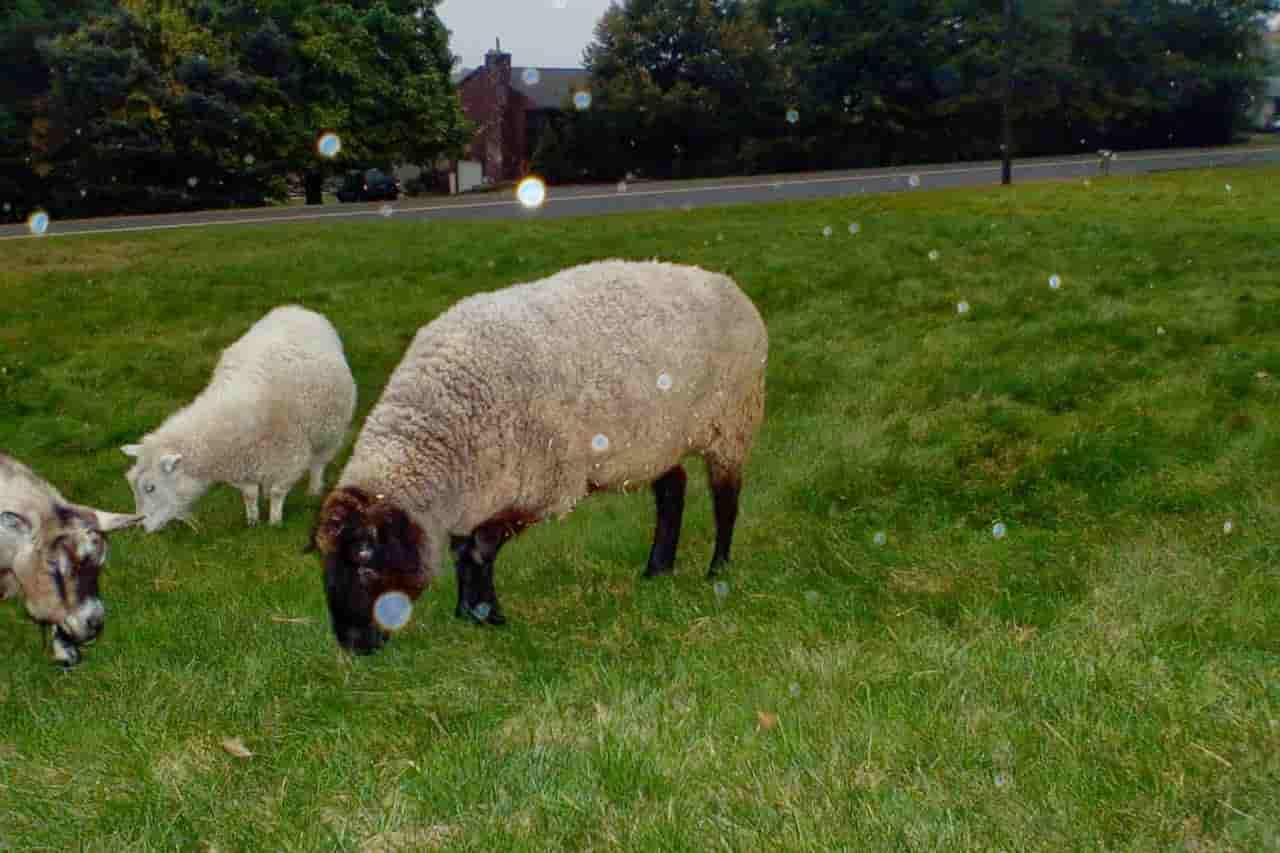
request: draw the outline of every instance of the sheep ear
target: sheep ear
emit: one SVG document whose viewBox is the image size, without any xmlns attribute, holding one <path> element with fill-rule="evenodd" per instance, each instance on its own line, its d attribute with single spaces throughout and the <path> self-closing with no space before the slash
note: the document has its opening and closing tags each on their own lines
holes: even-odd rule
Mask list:
<svg viewBox="0 0 1280 853">
<path fill-rule="evenodd" d="M 163 473 L 170 474 L 174 472 L 182 459 L 182 455 L 178 453 L 169 453 L 161 456 L 161 469 Z"/>
<path fill-rule="evenodd" d="M 134 458 L 138 457 L 142 448 L 140 444 L 126 444 L 119 449 L 127 456 Z"/>
<path fill-rule="evenodd" d="M 0 535 L 24 537 L 31 533 L 31 524 L 24 516 L 12 511 L 0 512 Z"/>
</svg>

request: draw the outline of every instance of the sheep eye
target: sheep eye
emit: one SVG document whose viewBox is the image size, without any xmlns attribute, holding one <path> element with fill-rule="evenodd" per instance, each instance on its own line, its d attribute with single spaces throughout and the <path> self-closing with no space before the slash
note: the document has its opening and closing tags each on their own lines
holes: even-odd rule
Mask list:
<svg viewBox="0 0 1280 853">
<path fill-rule="evenodd" d="M 144 486 L 144 492 L 149 494 L 154 492 L 156 487 L 154 483 L 149 483 Z"/>
</svg>

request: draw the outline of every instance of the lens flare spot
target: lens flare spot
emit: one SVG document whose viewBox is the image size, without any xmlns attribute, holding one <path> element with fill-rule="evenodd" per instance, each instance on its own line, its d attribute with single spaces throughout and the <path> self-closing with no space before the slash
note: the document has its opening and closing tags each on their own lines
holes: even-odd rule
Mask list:
<svg viewBox="0 0 1280 853">
<path fill-rule="evenodd" d="M 244 164 L 247 166 L 253 166 L 256 161 L 254 155 L 250 154 L 246 154 L 243 159 Z"/>
<path fill-rule="evenodd" d="M 540 71 L 536 68 L 526 68 L 522 73 L 522 80 L 526 86 L 536 86 L 540 81 Z"/>
<path fill-rule="evenodd" d="M 199 183 L 199 178 L 195 176 L 188 177 L 186 182 L 189 188 L 195 188 Z"/>
<path fill-rule="evenodd" d="M 492 611 L 491 605 L 486 602 L 481 602 L 471 608 L 471 612 L 476 619 L 481 622 L 485 621 Z"/>
<path fill-rule="evenodd" d="M 657 387 L 664 392 L 670 390 L 673 384 L 672 377 L 666 373 L 661 373 L 657 379 Z"/>
<path fill-rule="evenodd" d="M 29 231 L 36 236 L 41 236 L 45 234 L 50 224 L 50 217 L 45 211 L 36 211 L 30 215 L 27 221 Z"/>
<path fill-rule="evenodd" d="M 824 238 L 830 238 L 833 233 L 833 229 L 829 226 L 824 226 L 821 233 Z"/>
<path fill-rule="evenodd" d="M 1231 534 L 1234 528 L 1233 521 L 1229 519 L 1224 522 L 1223 526 L 1223 530 L 1224 534 Z"/>
<path fill-rule="evenodd" d="M 787 111 L 786 116 L 787 122 L 793 125 L 799 121 L 799 111 L 793 108 Z"/>
<path fill-rule="evenodd" d="M 935 261 L 939 260 L 940 256 L 939 250 L 934 249 L 936 250 L 932 250 L 928 253 L 928 257 L 930 261 Z"/>
<path fill-rule="evenodd" d="M 921 182 L 920 177 L 914 174 L 908 177 L 908 182 L 909 186 L 913 188 L 918 188 Z"/>
<path fill-rule="evenodd" d="M 390 218 L 395 212 L 391 204 L 383 204 L 379 209 L 379 215 L 385 218 Z"/>
<path fill-rule="evenodd" d="M 412 603 L 406 594 L 396 589 L 385 593 L 376 600 L 374 607 L 374 619 L 382 630 L 393 631 L 399 630 L 407 624 L 412 614 Z"/>
<path fill-rule="evenodd" d="M 717 581 L 713 587 L 714 592 L 718 599 L 722 600 L 728 596 L 730 590 L 728 582 L 723 581 Z"/>
<path fill-rule="evenodd" d="M 884 546 L 887 542 L 887 534 L 883 531 L 877 531 L 873 537 L 873 541 L 876 546 Z"/>
<path fill-rule="evenodd" d="M 1004 538 L 1007 532 L 1006 525 L 1002 522 L 998 522 L 992 526 L 992 534 L 994 538 L 998 540 Z"/>
<path fill-rule="evenodd" d="M 580 111 L 588 109 L 591 105 L 592 101 L 592 97 L 590 93 L 586 91 L 577 91 L 573 97 L 573 103 L 576 109 Z"/>
<path fill-rule="evenodd" d="M 546 184 L 538 177 L 527 177 L 518 184 L 516 192 L 517 199 L 526 209 L 535 209 L 541 207 L 546 198 Z"/>
<path fill-rule="evenodd" d="M 598 452 L 603 452 L 607 451 L 610 445 L 608 437 L 603 434 L 598 434 L 593 437 L 591 443 L 592 449 Z"/>
<path fill-rule="evenodd" d="M 958 302 L 956 306 L 957 313 L 962 315 L 967 314 L 970 310 L 970 306 L 968 302 L 963 300 Z"/>
<path fill-rule="evenodd" d="M 861 227 L 859 223 L 855 222 L 848 225 L 848 230 L 850 234 L 855 236 L 860 233 Z"/>
<path fill-rule="evenodd" d="M 331 159 L 337 156 L 340 152 L 342 148 L 342 143 L 339 136 L 336 132 L 328 131 L 321 134 L 318 139 L 316 145 L 317 152 L 323 157 Z"/>
<path fill-rule="evenodd" d="M 820 597 L 817 591 L 813 590 L 809 590 L 805 592 L 805 599 L 807 604 L 811 607 L 815 607 L 819 604 Z"/>
<path fill-rule="evenodd" d="M 1054 274 L 1049 277 L 1048 282 L 1050 288 L 1054 290 L 1060 289 L 1062 283 L 1059 275 Z"/>
</svg>

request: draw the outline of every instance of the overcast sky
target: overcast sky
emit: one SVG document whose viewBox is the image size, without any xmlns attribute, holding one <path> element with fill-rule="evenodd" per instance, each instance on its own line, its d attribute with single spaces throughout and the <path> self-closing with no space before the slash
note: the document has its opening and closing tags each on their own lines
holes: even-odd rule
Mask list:
<svg viewBox="0 0 1280 853">
<path fill-rule="evenodd" d="M 494 47 L 495 38 L 500 39 L 503 51 L 511 53 L 514 66 L 581 67 L 583 51 L 591 39 L 595 24 L 608 6 L 610 0 L 443 0 L 436 12 L 451 33 L 450 44 L 452 52 L 462 57 L 461 65 L 470 68 L 482 64 L 485 51 Z"/>
</svg>

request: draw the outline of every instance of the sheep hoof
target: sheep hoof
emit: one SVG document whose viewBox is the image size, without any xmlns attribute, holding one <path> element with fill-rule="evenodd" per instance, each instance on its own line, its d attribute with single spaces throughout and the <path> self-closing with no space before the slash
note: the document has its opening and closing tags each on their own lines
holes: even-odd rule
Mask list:
<svg viewBox="0 0 1280 853">
<path fill-rule="evenodd" d="M 506 621 L 504 614 L 496 602 L 481 602 L 468 606 L 459 605 L 454 614 L 460 618 L 469 619 L 477 624 L 504 625 Z"/>
<path fill-rule="evenodd" d="M 674 570 L 674 563 L 664 565 L 650 562 L 643 573 L 643 577 L 650 578 L 673 574 Z"/>
</svg>

